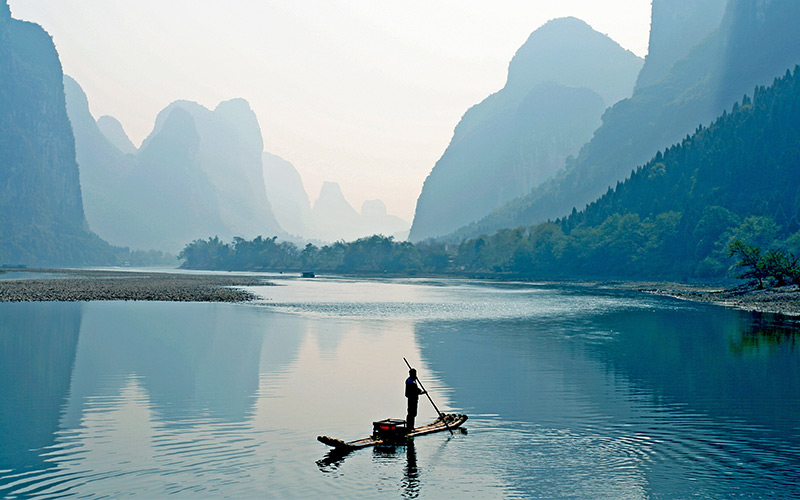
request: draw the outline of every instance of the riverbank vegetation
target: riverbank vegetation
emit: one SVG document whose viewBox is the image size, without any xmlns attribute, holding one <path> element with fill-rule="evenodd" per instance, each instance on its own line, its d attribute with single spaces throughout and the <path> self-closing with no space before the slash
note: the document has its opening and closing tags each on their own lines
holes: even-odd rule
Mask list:
<svg viewBox="0 0 800 500">
<path fill-rule="evenodd" d="M 657 155 L 580 212 L 575 208 L 569 216 L 533 226 L 505 229 L 455 244 L 427 241 L 415 245 L 380 235 L 318 247 L 310 244 L 301 249 L 288 242 L 278 242 L 276 238 L 236 239 L 228 244 L 214 237 L 187 245 L 180 255 L 186 268 L 241 270 L 299 270 L 332 272 L 498 274 L 534 279 L 615 278 L 672 280 L 676 281 L 733 279 L 738 275 L 761 283 L 793 283 L 792 264 L 800 253 L 800 77 L 799 67 L 767 87 L 760 87 L 706 128 L 699 126 L 694 134 Z M 751 256 L 751 249 L 768 249 Z M 760 275 L 769 268 L 772 277 Z M 781 265 L 788 270 L 775 273 Z"/>
</svg>

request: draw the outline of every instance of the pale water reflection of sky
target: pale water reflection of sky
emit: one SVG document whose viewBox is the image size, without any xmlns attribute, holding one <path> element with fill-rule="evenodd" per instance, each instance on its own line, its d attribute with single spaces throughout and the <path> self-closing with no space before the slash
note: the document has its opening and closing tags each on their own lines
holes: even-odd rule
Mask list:
<svg viewBox="0 0 800 500">
<path fill-rule="evenodd" d="M 0 463 L 0 497 L 119 497 L 132 492 L 144 497 L 323 498 L 522 498 L 707 498 L 798 497 L 797 352 L 789 337 L 767 349 L 734 350 L 731 342 L 748 339 L 756 317 L 727 309 L 626 292 L 534 284 L 432 280 L 274 279 L 281 284 L 263 292 L 310 309 L 340 292 L 345 297 L 341 314 L 293 311 L 265 300 L 259 304 L 219 304 L 127 302 L 0 304 L 3 365 L 12 376 L 0 378 L 0 425 L 10 439 L 0 447 L 0 455 L 21 460 Z M 414 364 L 441 410 L 469 413 L 469 435 L 436 434 L 394 451 L 363 450 L 321 467 L 327 448 L 314 439 L 321 433 L 352 440 L 369 434 L 372 420 L 405 415 L 403 356 Z M 441 305 L 445 295 L 474 309 L 479 305 L 552 301 L 576 305 L 572 316 L 507 317 L 454 320 L 441 311 L 385 316 L 375 302 Z M 419 421 L 430 421 L 435 413 L 427 402 L 421 402 Z M 348 303 L 370 302 L 362 316 L 351 314 Z M 590 311 L 580 308 L 582 294 L 588 304 L 607 304 L 610 309 Z"/>
<path fill-rule="evenodd" d="M 278 281 L 279 286 L 250 287 L 246 289 L 259 297 L 258 303 L 284 311 L 319 316 L 386 319 L 435 320 L 500 319 L 578 315 L 624 308 L 652 308 L 657 299 L 644 295 L 624 297 L 602 293 L 587 294 L 585 288 L 579 294 L 566 288 L 532 284 L 479 282 L 452 280 L 366 280 L 327 279 L 323 280 L 292 280 Z"/>
</svg>

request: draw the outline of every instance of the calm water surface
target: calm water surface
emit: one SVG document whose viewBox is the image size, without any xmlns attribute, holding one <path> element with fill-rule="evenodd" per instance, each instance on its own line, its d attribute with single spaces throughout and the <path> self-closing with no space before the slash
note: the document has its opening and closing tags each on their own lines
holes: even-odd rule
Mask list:
<svg viewBox="0 0 800 500">
<path fill-rule="evenodd" d="M 248 305 L 113 302 L 0 304 L 0 498 L 163 498 L 584 498 L 589 499 L 800 498 L 800 353 L 798 325 L 774 318 L 629 292 L 580 287 L 439 280 L 280 279 L 277 286 L 252 288 L 263 300 Z M 435 434 L 417 439 L 412 446 L 354 452 L 344 457 L 332 457 L 315 438 L 320 433 L 351 440 L 368 435 L 373 420 L 405 416 L 403 355 L 412 362 L 440 408 L 469 414 L 468 435 Z M 434 410 L 422 399 L 419 422 L 434 420 Z"/>
</svg>

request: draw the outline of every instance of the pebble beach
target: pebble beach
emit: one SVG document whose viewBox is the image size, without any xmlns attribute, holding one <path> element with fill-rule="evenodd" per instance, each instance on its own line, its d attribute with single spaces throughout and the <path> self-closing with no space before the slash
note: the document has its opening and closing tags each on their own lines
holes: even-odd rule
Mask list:
<svg viewBox="0 0 800 500">
<path fill-rule="evenodd" d="M 251 293 L 235 287 L 269 284 L 262 278 L 249 276 L 204 275 L 161 272 L 111 271 L 95 270 L 5 269 L 0 273 L 0 302 L 63 301 L 85 301 L 108 300 L 139 301 L 221 302 L 245 302 L 255 298 Z"/>
<path fill-rule="evenodd" d="M 780 314 L 787 316 L 800 317 L 800 287 L 794 285 L 789 286 L 759 289 L 743 287 L 725 289 L 717 289 L 698 287 L 685 287 L 681 289 L 673 289 L 666 287 L 642 291 L 675 297 L 679 299 L 702 302 L 708 302 L 753 312 Z"/>
</svg>

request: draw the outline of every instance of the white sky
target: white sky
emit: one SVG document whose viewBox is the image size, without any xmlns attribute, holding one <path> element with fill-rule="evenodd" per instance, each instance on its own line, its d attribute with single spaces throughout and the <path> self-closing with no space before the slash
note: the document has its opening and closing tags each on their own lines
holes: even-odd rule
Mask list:
<svg viewBox="0 0 800 500">
<path fill-rule="evenodd" d="M 65 72 L 75 78 L 86 91 L 95 118 L 105 114 L 118 118 L 137 147 L 152 129 L 157 113 L 173 101 L 186 98 L 212 109 L 221 101 L 237 97 L 247 98 L 259 119 L 266 150 L 292 162 L 300 172 L 313 204 L 323 181 L 338 181 L 347 199 L 359 211 L 363 200 L 379 198 L 386 202 L 390 213 L 411 221 L 422 183 L 449 143 L 456 123 L 468 108 L 504 86 L 509 61 L 531 32 L 552 18 L 575 15 L 641 57 L 647 53 L 651 0 L 229 0 L 9 0 L 13 17 L 41 24 L 54 38 Z"/>
</svg>

